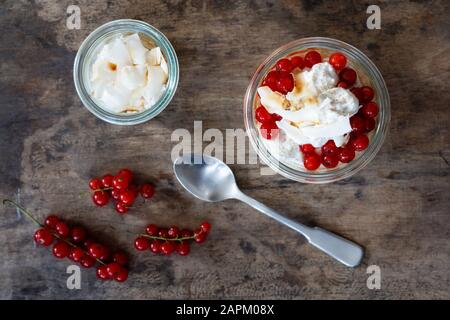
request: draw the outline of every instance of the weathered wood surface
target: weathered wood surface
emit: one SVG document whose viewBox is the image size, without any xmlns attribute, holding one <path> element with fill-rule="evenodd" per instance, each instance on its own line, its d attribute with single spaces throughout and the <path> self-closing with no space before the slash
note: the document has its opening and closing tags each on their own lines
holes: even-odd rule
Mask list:
<svg viewBox="0 0 450 320">
<path fill-rule="evenodd" d="M 57 261 L 44 249 L 34 249 L 31 239 L 34 228 L 31 223 L 17 220 L 13 209 L 1 210 L 0 237 L 0 298 L 32 299 L 37 298 L 132 298 L 136 299 L 167 298 L 339 298 L 343 299 L 372 298 L 449 298 L 450 227 L 449 168 L 449 66 L 450 44 L 449 5 L 447 1 L 378 1 L 382 10 L 382 30 L 370 31 L 365 26 L 367 2 L 354 1 L 125 1 L 80 1 L 82 30 L 67 30 L 65 8 L 74 1 L 8 1 L 2 1 L 0 12 L 0 138 L 1 196 L 13 197 L 20 188 L 22 203 L 42 218 L 50 212 L 59 212 L 65 218 L 86 224 L 104 240 L 130 252 L 133 258 L 131 278 L 124 284 L 97 281 L 92 270 L 82 272 L 82 290 L 66 289 L 66 261 Z M 260 176 L 259 165 L 235 165 L 234 170 L 244 191 L 295 219 L 318 224 L 361 243 L 367 250 L 363 265 L 355 269 L 346 268 L 308 246 L 302 238 L 244 205 L 233 201 L 216 204 L 202 203 L 186 193 L 173 177 L 170 160 L 171 134 L 177 128 L 193 129 L 193 120 L 203 120 L 203 128 L 243 128 L 242 99 L 250 77 L 261 60 L 280 45 L 305 36 L 329 36 L 351 43 L 367 54 L 382 71 L 391 95 L 392 121 L 389 135 L 380 153 L 366 169 L 347 181 L 326 185 L 302 185 L 278 176 Z M 83 107 L 75 92 L 72 77 L 72 65 L 78 46 L 91 31 L 102 23 L 124 17 L 144 20 L 162 30 L 172 42 L 178 54 L 181 68 L 181 80 L 175 98 L 164 112 L 149 123 L 132 127 L 113 126 L 98 120 Z M 127 217 L 119 217 L 112 208 L 95 209 L 87 196 L 79 197 L 86 190 L 89 177 L 117 169 L 127 165 L 159 187 L 154 202 L 146 209 L 133 210 Z M 165 257 L 136 253 L 132 248 L 132 239 L 149 222 L 193 227 L 207 216 L 214 228 L 210 240 L 201 247 L 195 247 L 189 257 Z M 382 284 L 381 290 L 368 290 L 366 268 L 370 265 L 381 266 Z"/>
</svg>

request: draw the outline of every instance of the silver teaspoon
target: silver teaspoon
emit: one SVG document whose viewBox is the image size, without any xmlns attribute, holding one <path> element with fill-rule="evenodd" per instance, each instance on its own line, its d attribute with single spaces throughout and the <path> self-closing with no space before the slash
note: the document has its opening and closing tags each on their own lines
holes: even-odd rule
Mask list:
<svg viewBox="0 0 450 320">
<path fill-rule="evenodd" d="M 231 169 L 223 162 L 213 157 L 191 154 L 177 159 L 173 166 L 175 175 L 183 187 L 193 195 L 202 200 L 210 202 L 215 202 L 230 199 L 237 199 L 242 201 L 261 212 L 303 235 L 308 241 L 311 244 L 350 268 L 358 266 L 362 259 L 363 255 L 363 248 L 357 244 L 350 241 L 328 231 L 317 227 L 310 227 L 294 221 L 283 216 L 274 210 L 259 202 L 243 193 L 238 187 Z"/>
</svg>

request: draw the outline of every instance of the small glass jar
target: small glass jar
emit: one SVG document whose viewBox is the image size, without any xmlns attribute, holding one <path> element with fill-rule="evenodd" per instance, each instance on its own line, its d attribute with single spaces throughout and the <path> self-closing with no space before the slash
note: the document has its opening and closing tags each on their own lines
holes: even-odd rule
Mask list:
<svg viewBox="0 0 450 320">
<path fill-rule="evenodd" d="M 142 123 L 151 119 L 160 113 L 169 103 L 173 97 L 177 88 L 179 77 L 179 69 L 178 60 L 174 49 L 168 39 L 158 30 L 154 27 L 142 21 L 127 19 L 122 19 L 109 22 L 99 27 L 90 34 L 82 43 L 78 51 L 75 59 L 73 73 L 76 90 L 84 106 L 97 117 L 109 123 L 121 125 L 132 125 Z M 128 34 L 132 33 L 137 33 L 144 39 L 153 43 L 155 46 L 159 46 L 168 66 L 168 80 L 165 91 L 157 102 L 149 108 L 141 112 L 122 114 L 112 113 L 101 107 L 101 103 L 90 95 L 90 76 L 93 64 L 99 51 L 105 42 L 114 37 L 120 34 Z"/>
<path fill-rule="evenodd" d="M 388 91 L 380 72 L 371 60 L 364 54 L 356 48 L 344 42 L 330 38 L 312 37 L 297 40 L 280 47 L 264 60 L 255 72 L 247 89 L 244 100 L 244 121 L 247 133 L 251 144 L 262 161 L 278 173 L 290 179 L 305 183 L 329 183 L 350 177 L 363 168 L 372 160 L 380 149 L 386 137 L 390 121 L 390 101 Z M 349 66 L 356 70 L 358 77 L 364 78 L 364 84 L 372 86 L 376 95 L 374 101 L 379 105 L 379 113 L 376 120 L 376 126 L 369 136 L 370 142 L 368 148 L 358 153 L 354 160 L 347 164 L 340 164 L 334 169 L 320 168 L 315 171 L 302 170 L 280 160 L 269 152 L 263 141 L 255 120 L 255 110 L 259 102 L 257 90 L 266 75 L 276 63 L 280 59 L 310 49 L 324 50 L 334 52 L 340 52 L 347 56 Z"/>
</svg>

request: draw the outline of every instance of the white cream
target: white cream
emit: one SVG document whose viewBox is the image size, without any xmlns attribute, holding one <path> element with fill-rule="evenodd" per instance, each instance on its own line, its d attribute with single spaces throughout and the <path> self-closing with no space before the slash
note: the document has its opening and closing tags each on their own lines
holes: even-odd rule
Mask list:
<svg viewBox="0 0 450 320">
<path fill-rule="evenodd" d="M 121 35 L 111 40 L 102 47 L 93 64 L 90 78 L 91 82 L 92 96 L 100 101 L 100 105 L 107 110 L 114 113 L 140 112 L 153 106 L 159 99 L 165 91 L 168 78 L 168 67 L 163 55 L 159 47 L 149 49 L 144 46 L 142 41 L 137 33 L 125 36 Z"/>
</svg>

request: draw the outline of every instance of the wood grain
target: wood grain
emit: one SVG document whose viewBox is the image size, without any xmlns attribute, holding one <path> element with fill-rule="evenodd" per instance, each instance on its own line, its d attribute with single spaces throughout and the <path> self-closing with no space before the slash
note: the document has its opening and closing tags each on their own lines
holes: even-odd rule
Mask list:
<svg viewBox="0 0 450 320">
<path fill-rule="evenodd" d="M 448 1 L 378 1 L 382 11 L 382 29 L 373 31 L 365 29 L 367 1 L 150 1 L 146 0 L 78 1 L 82 14 L 82 30 L 67 30 L 65 8 L 74 1 L 21 1 L 5 0 L 0 8 L 0 138 L 1 196 L 13 197 L 20 188 L 21 201 L 41 219 L 50 212 L 60 213 L 66 219 L 85 224 L 105 242 L 128 251 L 132 257 L 132 272 L 126 284 L 97 281 L 93 271 L 82 271 L 82 290 L 67 290 L 66 285 L 68 261 L 57 261 L 43 248 L 34 249 L 31 237 L 34 226 L 17 218 L 11 209 L 1 209 L 0 236 L 0 299 L 29 299 L 56 298 L 77 299 L 240 298 L 335 299 L 450 298 L 450 278 L 448 272 L 450 257 L 449 135 L 450 115 L 449 109 L 450 33 Z M 368 250 L 361 268 L 349 269 L 333 261 L 309 246 L 298 236 L 240 203 L 232 201 L 216 204 L 203 203 L 189 196 L 176 181 L 172 173 L 170 155 L 174 142 L 170 141 L 171 132 L 180 127 L 192 131 L 194 120 L 203 120 L 203 129 L 243 128 L 242 99 L 250 78 L 261 60 L 283 43 L 309 36 L 328 36 L 351 43 L 367 54 L 381 70 L 390 92 L 392 107 L 392 121 L 388 138 L 381 151 L 370 165 L 351 179 L 327 185 L 303 185 L 278 176 L 260 176 L 260 165 L 233 165 L 242 190 L 295 219 L 317 224 L 355 240 Z M 83 107 L 75 92 L 72 77 L 72 66 L 76 51 L 83 39 L 101 23 L 124 17 L 147 21 L 165 33 L 176 49 L 181 67 L 180 82 L 175 98 L 163 113 L 149 123 L 131 127 L 113 126 L 98 120 Z M 88 197 L 79 195 L 87 190 L 87 180 L 92 176 L 116 170 L 127 165 L 137 171 L 140 179 L 154 182 L 158 189 L 153 203 L 122 218 L 112 208 L 95 209 Z M 195 247 L 189 257 L 163 257 L 137 253 L 132 248 L 133 238 L 150 222 L 193 227 L 207 217 L 215 229 L 203 247 Z M 366 268 L 369 264 L 381 266 L 382 286 L 380 290 L 368 290 Z"/>
</svg>

